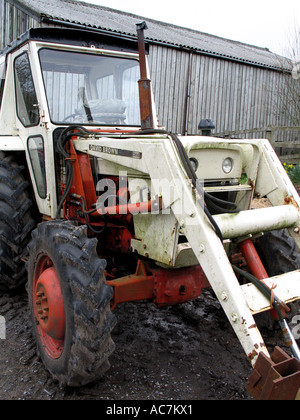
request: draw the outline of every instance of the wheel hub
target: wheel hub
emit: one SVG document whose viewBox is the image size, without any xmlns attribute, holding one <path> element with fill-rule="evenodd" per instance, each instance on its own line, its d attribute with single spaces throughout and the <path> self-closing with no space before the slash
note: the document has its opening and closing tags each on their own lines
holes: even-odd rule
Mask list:
<svg viewBox="0 0 300 420">
<path fill-rule="evenodd" d="M 43 332 L 55 340 L 63 340 L 65 335 L 65 322 L 64 303 L 59 280 L 56 271 L 54 267 L 50 267 L 43 271 L 38 279 L 36 286 L 35 303 L 36 317 Z"/>
</svg>

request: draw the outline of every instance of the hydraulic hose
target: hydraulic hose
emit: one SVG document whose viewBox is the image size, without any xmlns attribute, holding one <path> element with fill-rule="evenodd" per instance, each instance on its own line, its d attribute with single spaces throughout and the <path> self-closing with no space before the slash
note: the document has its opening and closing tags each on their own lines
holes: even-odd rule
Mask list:
<svg viewBox="0 0 300 420">
<path fill-rule="evenodd" d="M 295 358 L 297 358 L 300 362 L 300 351 L 298 346 L 293 336 L 285 319 L 284 318 L 280 309 L 281 306 L 285 305 L 264 282 L 261 281 L 254 276 L 247 272 L 235 266 L 232 266 L 235 273 L 241 275 L 247 280 L 254 284 L 261 292 L 266 298 L 272 302 L 272 305 L 278 315 L 279 319 L 279 324 L 282 330 L 285 342 L 288 347 L 290 347 L 293 354 Z"/>
<path fill-rule="evenodd" d="M 57 149 L 58 151 L 66 161 L 67 179 L 65 189 L 60 201 L 57 209 L 55 218 L 59 220 L 61 210 L 64 203 L 69 193 L 72 186 L 73 180 L 73 168 L 72 163 L 68 159 L 70 155 L 66 150 L 66 145 L 69 140 L 75 135 L 74 131 L 78 131 L 82 134 L 86 134 L 90 132 L 82 126 L 70 126 L 63 130 L 60 135 L 57 144 Z"/>
</svg>

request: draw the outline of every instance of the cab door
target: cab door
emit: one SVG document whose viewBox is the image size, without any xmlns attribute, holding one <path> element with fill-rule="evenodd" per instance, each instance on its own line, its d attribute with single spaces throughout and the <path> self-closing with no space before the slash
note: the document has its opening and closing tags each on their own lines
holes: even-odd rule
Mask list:
<svg viewBox="0 0 300 420">
<path fill-rule="evenodd" d="M 38 85 L 34 77 L 33 65 L 39 65 L 33 62 L 28 44 L 16 53 L 14 59 L 14 77 L 15 89 L 16 111 L 16 125 L 19 135 L 23 142 L 26 153 L 26 157 L 37 204 L 41 214 L 53 216 L 56 204 L 55 189 L 55 182 L 52 134 L 43 120 L 42 101 L 40 96 L 42 87 Z"/>
</svg>

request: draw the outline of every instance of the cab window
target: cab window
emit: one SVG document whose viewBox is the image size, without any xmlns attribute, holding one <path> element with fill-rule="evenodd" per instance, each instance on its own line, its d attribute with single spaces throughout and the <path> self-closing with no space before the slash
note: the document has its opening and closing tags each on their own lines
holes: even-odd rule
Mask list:
<svg viewBox="0 0 300 420">
<path fill-rule="evenodd" d="M 58 51 L 44 48 L 39 51 L 45 87 L 51 119 L 55 124 L 67 124 L 121 125 L 140 126 L 139 96 L 138 91 L 139 69 L 139 63 L 136 59 L 66 51 Z"/>
<path fill-rule="evenodd" d="M 46 198 L 46 181 L 45 162 L 44 141 L 42 136 L 33 136 L 28 139 L 27 146 L 35 179 L 38 192 L 41 198 Z"/>
<path fill-rule="evenodd" d="M 25 127 L 34 126 L 38 125 L 40 120 L 39 113 L 38 102 L 36 94 L 32 75 L 30 65 L 29 59 L 27 53 L 24 53 L 16 58 L 14 63 L 15 75 L 16 94 L 17 108 L 17 113 L 18 117 L 22 123 Z"/>
</svg>

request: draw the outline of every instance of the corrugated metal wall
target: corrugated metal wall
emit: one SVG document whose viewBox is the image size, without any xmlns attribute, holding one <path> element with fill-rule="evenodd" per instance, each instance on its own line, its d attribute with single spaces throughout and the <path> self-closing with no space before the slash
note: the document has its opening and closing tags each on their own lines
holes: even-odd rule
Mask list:
<svg viewBox="0 0 300 420">
<path fill-rule="evenodd" d="M 283 112 L 284 106 L 284 92 L 285 77 L 291 77 L 276 71 L 242 64 L 235 62 L 193 53 L 186 52 L 160 46 L 150 46 L 150 68 L 152 76 L 154 93 L 161 125 L 178 133 L 198 134 L 198 123 L 203 119 L 210 118 L 215 124 L 217 133 L 228 131 L 243 130 L 266 127 L 270 125 L 292 125 L 290 118 L 291 113 Z M 265 136 L 265 131 L 260 134 Z"/>
<path fill-rule="evenodd" d="M 290 118 L 291 111 L 287 112 L 283 103 L 284 77 L 288 77 L 277 71 L 261 68 L 213 57 L 198 54 L 158 45 L 151 45 L 149 61 L 156 105 L 160 124 L 173 132 L 184 134 L 199 134 L 198 125 L 201 119 L 210 118 L 214 121 L 218 133 L 229 131 L 244 130 L 265 127 L 270 125 L 285 126 L 292 125 Z M 29 28 L 39 26 L 38 17 L 33 15 L 30 11 L 24 9 L 20 10 L 5 0 L 1 0 L 0 15 L 0 45 L 1 49 Z M 266 136 L 263 131 L 260 136 Z M 254 137 L 258 136 L 257 132 Z"/>
<path fill-rule="evenodd" d="M 1 4 L 0 9 L 0 50 L 2 49 L 15 39 L 21 34 L 27 31 L 27 29 L 39 26 L 39 24 L 36 16 L 35 16 L 29 11 L 25 9 L 21 9 L 11 4 L 5 0 L 0 0 Z"/>
</svg>

